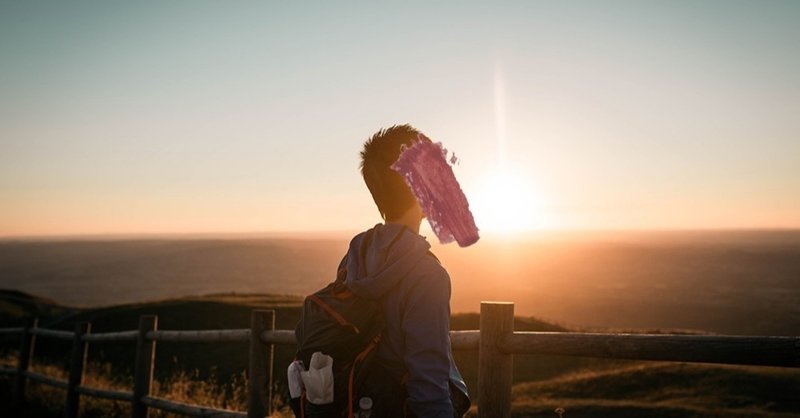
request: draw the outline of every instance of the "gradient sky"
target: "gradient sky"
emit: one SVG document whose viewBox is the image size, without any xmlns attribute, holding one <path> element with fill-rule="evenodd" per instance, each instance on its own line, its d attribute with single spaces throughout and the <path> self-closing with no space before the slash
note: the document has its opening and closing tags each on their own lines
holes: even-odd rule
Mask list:
<svg viewBox="0 0 800 418">
<path fill-rule="evenodd" d="M 394 5 L 264 2 L 4 2 L 0 2 L 0 236 L 124 233 L 230 232 L 356 230 L 381 220 L 357 172 L 359 146 L 378 128 L 408 121 L 456 153 L 462 162 L 454 169 L 475 207 L 487 206 L 486 181 L 501 171 L 511 172 L 527 205 L 517 221 L 524 227 L 584 229 L 800 227 L 800 1 L 437 2 Z"/>
</svg>

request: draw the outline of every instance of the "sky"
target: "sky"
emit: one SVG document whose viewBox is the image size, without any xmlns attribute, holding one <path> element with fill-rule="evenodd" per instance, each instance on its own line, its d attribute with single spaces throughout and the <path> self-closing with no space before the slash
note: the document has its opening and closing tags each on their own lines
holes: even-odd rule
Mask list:
<svg viewBox="0 0 800 418">
<path fill-rule="evenodd" d="M 179 1 L 121 2 L 0 1 L 0 237 L 102 234 L 325 231 L 359 230 L 381 221 L 358 171 L 358 153 L 364 140 L 380 128 L 409 122 L 456 154 L 461 162 L 453 167 L 482 230 L 800 228 L 800 24 L 800 3 L 791 1 L 407 2 L 400 4 Z"/>
</svg>

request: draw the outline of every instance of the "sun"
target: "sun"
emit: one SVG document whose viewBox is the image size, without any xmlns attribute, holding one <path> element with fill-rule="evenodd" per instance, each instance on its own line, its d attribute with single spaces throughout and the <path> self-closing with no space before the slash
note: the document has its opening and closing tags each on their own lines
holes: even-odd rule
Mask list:
<svg viewBox="0 0 800 418">
<path fill-rule="evenodd" d="M 506 168 L 500 168 L 487 173 L 481 177 L 477 183 L 473 193 L 469 196 L 471 209 L 478 227 L 483 232 L 509 234 L 533 230 L 543 227 L 547 224 L 543 207 L 542 197 L 524 173 L 517 170 L 512 171 Z"/>
</svg>

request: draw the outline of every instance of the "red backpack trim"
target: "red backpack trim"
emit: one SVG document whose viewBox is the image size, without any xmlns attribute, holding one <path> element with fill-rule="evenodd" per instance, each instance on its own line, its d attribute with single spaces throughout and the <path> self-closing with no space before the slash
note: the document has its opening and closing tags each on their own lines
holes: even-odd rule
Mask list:
<svg viewBox="0 0 800 418">
<path fill-rule="evenodd" d="M 306 297 L 310 300 L 319 306 L 326 312 L 334 318 L 339 324 L 343 326 L 349 327 L 357 334 L 361 332 L 357 327 L 346 320 L 340 313 L 335 310 L 316 295 L 313 294 Z"/>
<path fill-rule="evenodd" d="M 381 339 L 381 334 L 377 334 L 372 340 L 367 346 L 367 347 L 358 354 L 354 360 L 349 373 L 348 390 L 348 418 L 354 418 L 353 405 L 353 391 L 354 393 L 353 386 L 356 366 L 363 361 L 369 354 L 372 351 L 376 348 Z"/>
</svg>

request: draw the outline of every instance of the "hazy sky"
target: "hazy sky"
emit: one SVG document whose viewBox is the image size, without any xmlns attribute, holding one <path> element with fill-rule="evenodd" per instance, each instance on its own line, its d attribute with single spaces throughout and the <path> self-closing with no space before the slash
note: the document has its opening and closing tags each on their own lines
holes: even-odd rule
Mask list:
<svg viewBox="0 0 800 418">
<path fill-rule="evenodd" d="M 1 1 L 0 6 L 0 236 L 156 232 L 222 232 L 355 230 L 381 220 L 357 171 L 359 146 L 378 128 L 408 121 L 456 153 L 461 160 L 455 172 L 476 209 L 479 227 L 509 216 L 525 228 L 705 228 L 800 227 L 800 1 L 435 2 L 395 5 L 265 2 L 85 2 Z M 517 183 L 512 191 L 491 183 L 502 171 Z"/>
</svg>

